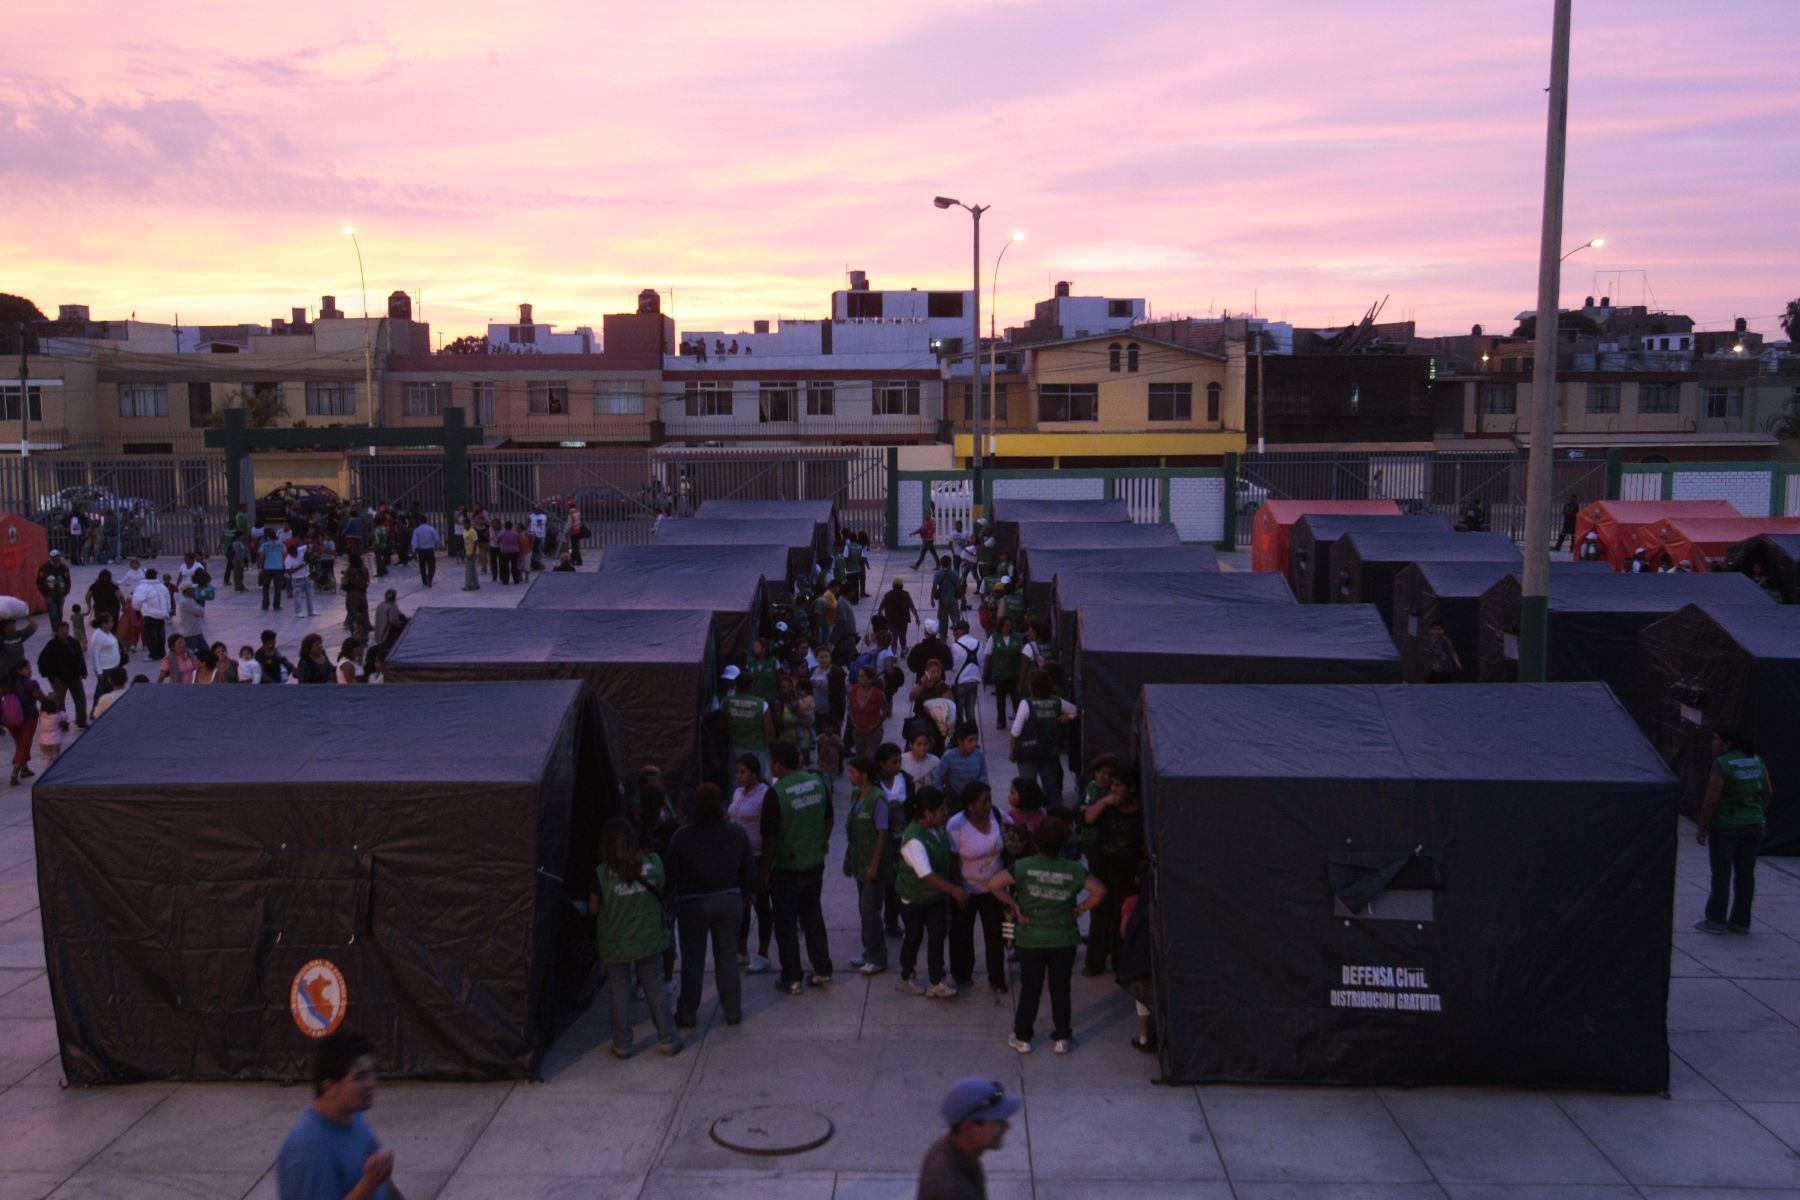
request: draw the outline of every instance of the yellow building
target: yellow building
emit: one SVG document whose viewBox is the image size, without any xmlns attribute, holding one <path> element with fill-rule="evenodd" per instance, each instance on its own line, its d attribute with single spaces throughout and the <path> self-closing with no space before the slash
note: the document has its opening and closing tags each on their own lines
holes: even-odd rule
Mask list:
<svg viewBox="0 0 1800 1200">
<path fill-rule="evenodd" d="M 1006 387 L 991 410 L 1001 415 L 986 438 L 994 465 L 1005 467 L 1110 466 L 1184 466 L 1216 463 L 1225 453 L 1244 451 L 1244 373 L 1241 352 L 1235 347 L 1229 357 L 1123 331 L 1023 347 L 1006 353 L 1023 359 L 1021 373 L 996 380 Z M 967 460 L 973 446 L 967 421 L 956 420 L 955 451 L 959 463 Z"/>
</svg>

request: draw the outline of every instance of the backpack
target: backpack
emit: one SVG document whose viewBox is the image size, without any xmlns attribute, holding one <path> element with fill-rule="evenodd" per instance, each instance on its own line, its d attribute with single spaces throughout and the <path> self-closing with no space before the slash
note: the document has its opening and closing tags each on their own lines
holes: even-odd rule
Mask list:
<svg viewBox="0 0 1800 1200">
<path fill-rule="evenodd" d="M 1037 719 L 1028 715 L 1021 732 L 1014 737 L 1011 757 L 1014 762 L 1036 762 L 1045 760 L 1051 757 L 1049 744 Z"/>
</svg>

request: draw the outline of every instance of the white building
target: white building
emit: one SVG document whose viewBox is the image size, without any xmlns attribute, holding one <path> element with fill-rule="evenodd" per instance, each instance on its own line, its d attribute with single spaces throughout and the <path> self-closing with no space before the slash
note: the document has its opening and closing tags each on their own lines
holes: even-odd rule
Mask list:
<svg viewBox="0 0 1800 1200">
<path fill-rule="evenodd" d="M 490 323 L 487 328 L 487 342 L 493 354 L 565 354 L 587 355 L 599 352 L 599 340 L 590 326 L 580 326 L 571 331 L 557 331 L 551 323 L 535 323 L 531 303 L 520 303 L 518 321 L 512 324 Z"/>
</svg>

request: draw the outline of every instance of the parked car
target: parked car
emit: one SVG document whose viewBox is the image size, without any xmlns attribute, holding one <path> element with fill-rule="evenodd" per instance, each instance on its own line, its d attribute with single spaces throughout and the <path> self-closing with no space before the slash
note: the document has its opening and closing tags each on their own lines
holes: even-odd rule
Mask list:
<svg viewBox="0 0 1800 1200">
<path fill-rule="evenodd" d="M 1240 516 L 1250 516 L 1269 499 L 1269 491 L 1267 487 L 1252 482 L 1240 476 L 1236 482 L 1236 492 L 1237 510 Z"/>
<path fill-rule="evenodd" d="M 334 489 L 316 484 L 293 485 L 296 494 L 295 505 L 301 515 L 311 517 L 328 511 L 342 501 Z M 288 516 L 286 496 L 287 488 L 284 484 L 256 501 L 254 513 L 256 521 L 260 524 L 280 522 Z"/>
<path fill-rule="evenodd" d="M 74 511 L 81 515 L 84 525 L 99 524 L 110 514 L 117 514 L 123 518 L 140 518 L 155 508 L 147 499 L 121 496 L 101 484 L 77 484 L 40 497 L 39 510 L 42 519 L 60 518 L 65 522 L 68 513 Z"/>
</svg>

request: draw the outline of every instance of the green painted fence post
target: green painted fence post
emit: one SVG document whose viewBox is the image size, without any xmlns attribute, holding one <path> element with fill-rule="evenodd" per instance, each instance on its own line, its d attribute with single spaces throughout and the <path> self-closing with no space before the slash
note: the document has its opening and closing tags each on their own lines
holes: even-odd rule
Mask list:
<svg viewBox="0 0 1800 1200">
<path fill-rule="evenodd" d="M 1623 459 L 1622 449 L 1615 448 L 1607 450 L 1606 469 L 1606 497 L 1609 501 L 1622 499 Z"/>
<path fill-rule="evenodd" d="M 888 447 L 887 452 L 887 477 L 886 500 L 884 519 L 885 544 L 890 550 L 899 544 L 899 496 L 898 492 L 900 484 L 897 447 Z"/>
<path fill-rule="evenodd" d="M 1223 459 L 1224 508 L 1221 538 L 1217 548 L 1226 551 L 1236 550 L 1237 500 L 1237 485 L 1240 456 L 1235 452 L 1227 452 Z"/>
</svg>

